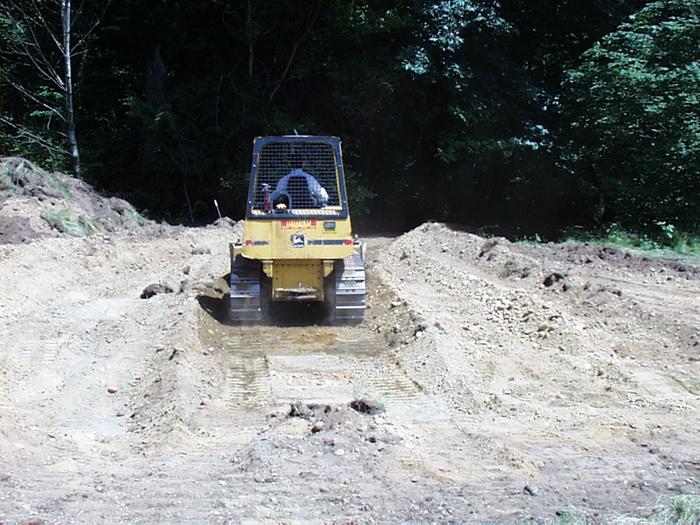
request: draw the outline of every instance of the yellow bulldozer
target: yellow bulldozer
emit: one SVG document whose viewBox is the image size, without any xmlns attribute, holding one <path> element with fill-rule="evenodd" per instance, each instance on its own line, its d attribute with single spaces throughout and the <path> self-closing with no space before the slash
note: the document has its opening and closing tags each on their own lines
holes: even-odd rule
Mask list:
<svg viewBox="0 0 700 525">
<path fill-rule="evenodd" d="M 340 140 L 334 137 L 292 135 L 254 138 L 251 173 L 242 239 L 230 245 L 231 263 L 229 305 L 231 322 L 242 324 L 256 324 L 262 322 L 271 302 L 325 302 L 330 321 L 337 324 L 358 324 L 364 319 L 366 289 L 365 266 L 365 245 L 353 237 L 345 181 Z"/>
</svg>

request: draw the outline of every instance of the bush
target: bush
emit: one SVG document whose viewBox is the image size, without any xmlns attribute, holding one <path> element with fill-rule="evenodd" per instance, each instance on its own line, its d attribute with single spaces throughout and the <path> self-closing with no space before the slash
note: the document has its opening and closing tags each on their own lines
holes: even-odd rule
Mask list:
<svg viewBox="0 0 700 525">
<path fill-rule="evenodd" d="M 673 237 L 675 228 L 690 232 L 700 232 L 700 101 L 697 88 L 700 77 L 700 47 L 694 44 L 700 40 L 700 7 L 695 0 L 670 0 L 649 4 L 584 54 L 582 64 L 567 73 L 562 100 L 563 113 L 569 122 L 565 163 L 577 176 L 584 194 L 588 196 L 590 211 L 599 224 L 617 223 L 624 229 L 643 232 L 654 237 L 661 227 L 661 236 Z"/>
</svg>

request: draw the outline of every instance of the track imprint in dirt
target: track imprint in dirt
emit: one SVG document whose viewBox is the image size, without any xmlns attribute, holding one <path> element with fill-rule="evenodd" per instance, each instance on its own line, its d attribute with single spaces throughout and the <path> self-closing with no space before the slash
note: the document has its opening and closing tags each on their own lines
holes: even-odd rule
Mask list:
<svg viewBox="0 0 700 525">
<path fill-rule="evenodd" d="M 263 408 L 300 401 L 309 403 L 346 404 L 356 399 L 370 399 L 383 405 L 388 413 L 409 413 L 417 419 L 446 417 L 439 404 L 423 392 L 421 386 L 408 377 L 384 341 L 363 328 L 315 326 L 288 327 L 270 326 L 245 327 L 224 325 L 202 312 L 199 330 L 202 345 L 218 357 L 225 376 L 225 390 L 221 398 L 233 408 Z"/>
</svg>

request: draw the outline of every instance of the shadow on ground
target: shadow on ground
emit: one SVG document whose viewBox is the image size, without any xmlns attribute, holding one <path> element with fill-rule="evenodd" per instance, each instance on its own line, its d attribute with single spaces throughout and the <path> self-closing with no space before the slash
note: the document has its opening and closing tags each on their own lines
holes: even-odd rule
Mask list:
<svg viewBox="0 0 700 525">
<path fill-rule="evenodd" d="M 262 325 L 283 327 L 321 325 L 329 324 L 328 319 L 328 310 L 325 304 L 319 302 L 301 303 L 290 303 L 277 302 L 268 304 L 264 309 Z M 209 315 L 219 323 L 228 326 L 234 326 L 239 324 L 232 320 L 229 311 L 228 283 L 230 278 L 230 273 L 216 279 L 216 285 L 196 297 L 201 308 Z"/>
</svg>

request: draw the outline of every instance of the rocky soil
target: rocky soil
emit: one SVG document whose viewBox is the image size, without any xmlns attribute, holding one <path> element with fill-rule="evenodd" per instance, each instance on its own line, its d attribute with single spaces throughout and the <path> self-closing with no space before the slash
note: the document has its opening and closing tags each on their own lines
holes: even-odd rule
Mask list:
<svg viewBox="0 0 700 525">
<path fill-rule="evenodd" d="M 368 238 L 369 308 L 366 323 L 352 328 L 326 326 L 313 308 L 282 311 L 283 321 L 257 327 L 234 327 L 223 323 L 222 308 L 228 270 L 228 243 L 240 236 L 240 223 L 222 221 L 208 228 L 104 228 L 79 238 L 48 230 L 40 237 L 0 247 L 0 523 L 238 522 L 244 520 L 297 522 L 440 521 L 484 523 L 560 522 L 572 510 L 597 524 L 623 514 L 645 519 L 661 497 L 700 492 L 700 274 L 693 264 L 647 258 L 587 245 L 522 246 L 503 239 L 486 239 L 439 224 L 426 224 L 397 238 Z M 6 199 L 4 209 L 27 195 Z M 149 284 L 156 293 L 139 296 Z"/>
<path fill-rule="evenodd" d="M 152 237 L 167 232 L 173 228 L 156 224 L 140 215 L 130 203 L 116 197 L 104 197 L 83 181 L 59 172 L 49 173 L 24 158 L 0 156 L 0 244 L 17 243 L 26 243 L 38 238 L 55 237 L 66 235 L 81 237 L 95 233 L 145 233 Z"/>
</svg>

